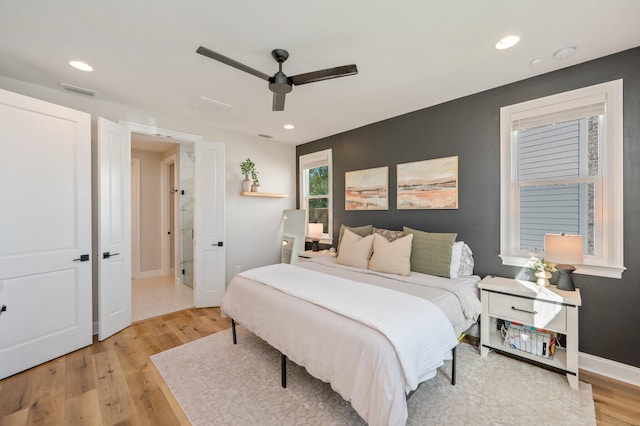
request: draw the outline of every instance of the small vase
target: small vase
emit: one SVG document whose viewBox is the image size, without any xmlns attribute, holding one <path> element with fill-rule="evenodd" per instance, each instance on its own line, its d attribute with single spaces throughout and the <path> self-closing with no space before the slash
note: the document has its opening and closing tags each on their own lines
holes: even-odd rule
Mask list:
<svg viewBox="0 0 640 426">
<path fill-rule="evenodd" d="M 242 188 L 243 192 L 247 192 L 251 191 L 251 181 L 248 177 L 248 173 L 246 176 L 245 174 L 245 178 L 242 182 Z"/>
<path fill-rule="evenodd" d="M 545 271 L 539 271 L 534 273 L 537 278 L 536 284 L 541 287 L 548 287 L 550 284 L 549 279 L 552 275 L 551 272 Z"/>
<path fill-rule="evenodd" d="M 258 186 L 260 185 L 258 185 L 254 183 L 255 184 L 252 184 L 250 188 L 251 192 L 258 192 Z"/>
</svg>

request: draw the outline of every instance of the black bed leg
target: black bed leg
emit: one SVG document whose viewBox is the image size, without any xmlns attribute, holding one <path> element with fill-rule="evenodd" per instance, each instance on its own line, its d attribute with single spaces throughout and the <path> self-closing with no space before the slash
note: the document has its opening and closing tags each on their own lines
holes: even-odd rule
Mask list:
<svg viewBox="0 0 640 426">
<path fill-rule="evenodd" d="M 232 327 L 233 343 L 236 344 L 237 344 L 236 326 L 236 323 L 234 319 L 232 319 Z"/>
<path fill-rule="evenodd" d="M 283 388 L 286 388 L 286 363 L 287 359 L 286 355 L 282 354 L 281 355 L 281 360 L 282 364 L 281 368 L 282 372 L 282 381 L 281 383 Z"/>
<path fill-rule="evenodd" d="M 457 346 L 452 349 L 452 367 L 451 380 L 451 384 L 454 385 L 456 384 L 456 358 Z"/>
</svg>

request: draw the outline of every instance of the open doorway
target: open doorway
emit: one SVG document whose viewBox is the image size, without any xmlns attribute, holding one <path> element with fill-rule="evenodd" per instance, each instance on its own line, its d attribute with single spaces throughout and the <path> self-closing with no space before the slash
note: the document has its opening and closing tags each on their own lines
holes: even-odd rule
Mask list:
<svg viewBox="0 0 640 426">
<path fill-rule="evenodd" d="M 188 308 L 194 307 L 193 282 L 193 143 L 178 143 L 170 138 L 131 132 L 132 180 L 132 320 L 136 321 Z"/>
</svg>

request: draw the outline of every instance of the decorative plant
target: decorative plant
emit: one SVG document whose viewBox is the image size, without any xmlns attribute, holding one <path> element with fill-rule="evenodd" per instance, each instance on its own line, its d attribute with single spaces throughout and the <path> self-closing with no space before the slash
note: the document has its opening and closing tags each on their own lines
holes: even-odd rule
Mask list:
<svg viewBox="0 0 640 426">
<path fill-rule="evenodd" d="M 259 186 L 258 172 L 254 167 L 251 171 L 251 176 L 254 185 Z"/>
<path fill-rule="evenodd" d="M 537 272 L 555 272 L 556 270 L 555 266 L 551 263 L 547 262 L 544 258 L 542 259 L 533 258 L 528 262 L 527 266 Z"/>
<path fill-rule="evenodd" d="M 242 174 L 247 175 L 248 175 L 254 172 L 255 167 L 255 163 L 249 158 L 245 159 L 240 165 Z"/>
</svg>

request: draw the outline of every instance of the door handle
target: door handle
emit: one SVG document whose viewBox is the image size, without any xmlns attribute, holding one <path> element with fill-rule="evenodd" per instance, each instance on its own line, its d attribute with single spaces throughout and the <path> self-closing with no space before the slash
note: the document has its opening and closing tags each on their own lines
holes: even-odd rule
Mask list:
<svg viewBox="0 0 640 426">
<path fill-rule="evenodd" d="M 81 261 L 79 262 L 89 261 L 90 257 L 89 254 L 84 254 L 79 257 L 80 258 L 73 259 L 73 261 Z"/>
<path fill-rule="evenodd" d="M 104 252 L 103 255 L 103 259 L 107 259 L 113 256 L 119 255 L 121 253 L 116 253 Z"/>
</svg>

